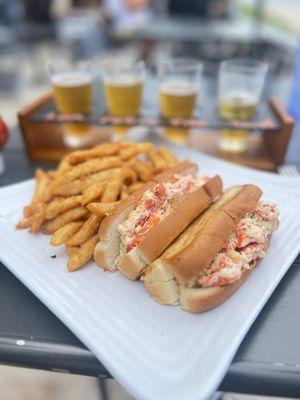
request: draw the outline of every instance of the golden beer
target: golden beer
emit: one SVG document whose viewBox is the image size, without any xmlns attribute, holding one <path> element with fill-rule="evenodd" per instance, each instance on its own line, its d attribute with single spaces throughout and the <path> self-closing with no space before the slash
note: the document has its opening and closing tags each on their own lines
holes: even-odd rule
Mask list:
<svg viewBox="0 0 300 400">
<path fill-rule="evenodd" d="M 223 99 L 219 100 L 219 111 L 221 118 L 228 120 L 232 120 L 247 121 L 252 119 L 256 113 L 257 101 L 256 99 L 246 93 L 237 93 L 233 94 L 229 94 Z"/>
<path fill-rule="evenodd" d="M 230 93 L 224 98 L 219 101 L 219 113 L 221 118 L 228 120 L 248 121 L 252 119 L 256 112 L 257 100 L 249 94 L 245 92 Z M 220 137 L 219 146 L 221 150 L 233 153 L 241 153 L 247 150 L 248 145 L 249 131 L 242 129 L 220 129 Z"/>
<path fill-rule="evenodd" d="M 220 129 L 220 131 L 219 148 L 223 151 L 233 153 L 241 153 L 247 150 L 248 146 L 249 131 L 248 130 L 240 129 Z"/>
<path fill-rule="evenodd" d="M 57 108 L 60 113 L 80 113 L 87 114 L 91 112 L 92 108 L 92 85 L 91 78 L 88 74 L 73 72 L 75 73 L 62 73 L 55 76 L 52 81 L 54 98 Z M 86 124 L 80 124 L 66 124 L 66 128 L 67 134 L 78 136 L 82 136 L 88 132 L 90 125 Z"/>
<path fill-rule="evenodd" d="M 139 116 L 142 102 L 143 88 L 143 81 L 134 77 L 121 77 L 123 78 L 104 80 L 104 88 L 109 112 L 111 115 L 120 117 L 125 116 Z"/>
<path fill-rule="evenodd" d="M 180 81 L 170 81 L 162 84 L 160 88 L 160 97 L 161 109 L 162 117 L 166 119 L 175 118 L 191 118 L 193 114 L 195 108 L 197 95 L 197 91 L 194 85 L 188 82 Z"/>
</svg>

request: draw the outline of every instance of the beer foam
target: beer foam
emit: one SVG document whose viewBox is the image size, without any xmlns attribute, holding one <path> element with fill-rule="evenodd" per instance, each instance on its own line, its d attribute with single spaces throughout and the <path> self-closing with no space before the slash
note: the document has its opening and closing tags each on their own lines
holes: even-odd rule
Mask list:
<svg viewBox="0 0 300 400">
<path fill-rule="evenodd" d="M 125 87 L 134 85 L 141 84 L 143 80 L 139 77 L 137 77 L 130 75 L 122 75 L 117 77 L 111 78 L 105 78 L 104 80 L 105 84 L 107 84 L 111 86 L 125 86 Z"/>
<path fill-rule="evenodd" d="M 197 89 L 195 85 L 189 82 L 185 81 L 181 81 L 177 80 L 179 81 L 171 81 L 161 84 L 160 88 L 160 92 L 169 95 L 182 96 L 193 95 L 197 94 Z"/>
<path fill-rule="evenodd" d="M 85 85 L 91 83 L 91 77 L 90 75 L 83 72 L 68 72 L 66 73 L 61 73 L 56 75 L 52 78 L 52 82 L 54 85 L 66 87 L 75 87 Z"/>
<path fill-rule="evenodd" d="M 253 94 L 246 91 L 229 91 L 221 100 L 221 101 L 239 105 L 243 106 L 256 105 L 258 100 L 257 101 L 257 97 L 253 95 Z"/>
</svg>

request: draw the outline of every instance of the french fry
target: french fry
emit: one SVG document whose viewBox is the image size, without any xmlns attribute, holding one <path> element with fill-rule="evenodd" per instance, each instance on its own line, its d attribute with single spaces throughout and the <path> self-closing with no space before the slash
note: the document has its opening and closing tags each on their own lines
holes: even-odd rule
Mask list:
<svg viewBox="0 0 300 400">
<path fill-rule="evenodd" d="M 139 144 L 135 144 L 132 146 L 124 147 L 120 150 L 119 155 L 122 161 L 127 161 L 130 159 L 131 159 L 139 154 L 143 153 L 147 153 L 151 151 L 153 147 L 154 146 L 150 143 L 137 143 Z"/>
<path fill-rule="evenodd" d="M 153 151 L 148 153 L 148 156 L 150 160 L 153 167 L 154 171 L 155 174 L 159 173 L 168 168 L 168 166 L 165 160 L 158 152 Z"/>
<path fill-rule="evenodd" d="M 117 179 L 121 179 L 123 175 L 122 174 L 123 167 L 116 167 L 118 168 L 113 168 L 95 173 L 90 175 L 89 177 L 92 181 L 97 182 L 103 181 L 104 180 Z"/>
<path fill-rule="evenodd" d="M 37 169 L 35 173 L 36 183 L 33 197 L 30 205 L 29 205 L 25 207 L 23 212 L 25 217 L 29 217 L 33 215 L 36 211 L 37 207 L 43 200 L 44 193 L 46 189 L 49 184 L 49 177 L 46 172 L 40 169 Z"/>
<path fill-rule="evenodd" d="M 40 204 L 40 205 L 35 213 L 32 217 L 32 221 L 30 230 L 29 231 L 30 233 L 34 233 L 38 232 L 45 221 L 45 217 L 46 205 L 44 204 Z"/>
<path fill-rule="evenodd" d="M 71 182 L 65 183 L 54 188 L 52 192 L 52 196 L 58 195 L 63 197 L 78 195 L 84 192 L 85 188 L 86 189 L 94 183 L 99 182 L 105 180 L 117 178 L 121 179 L 122 173 L 120 167 L 111 169 L 92 174 L 85 178 L 81 179 L 77 179 Z"/>
<path fill-rule="evenodd" d="M 110 156 L 118 154 L 119 151 L 121 147 L 120 143 L 104 143 L 92 149 L 88 150 L 77 151 L 69 155 L 69 162 L 71 165 L 75 165 L 88 160 L 90 159 L 103 157 Z"/>
<path fill-rule="evenodd" d="M 69 162 L 69 156 L 67 156 L 63 158 L 60 163 L 57 170 L 58 174 L 64 173 L 64 172 L 68 171 L 71 167 L 70 163 Z"/>
<path fill-rule="evenodd" d="M 47 174 L 50 180 L 54 180 L 58 175 L 58 172 L 54 170 L 49 170 L 48 169 Z"/>
<path fill-rule="evenodd" d="M 122 169 L 122 176 L 124 183 L 128 184 L 128 185 L 133 183 L 137 181 L 137 174 L 133 169 L 128 166 L 124 166 Z"/>
<path fill-rule="evenodd" d="M 34 202 L 38 202 L 42 201 L 44 191 L 49 182 L 49 178 L 47 174 L 47 173 L 40 169 L 37 169 L 35 175 L 36 181 L 36 185 L 33 199 L 32 203 Z"/>
<path fill-rule="evenodd" d="M 122 200 L 126 199 L 129 195 L 128 190 L 127 192 L 127 188 L 124 184 L 123 186 L 120 194 L 120 200 Z"/>
<path fill-rule="evenodd" d="M 88 178 L 84 179 L 78 179 L 71 182 L 65 183 L 58 186 L 54 188 L 51 194 L 51 197 L 56 196 L 62 196 L 64 197 L 73 196 L 81 194 L 84 190 L 94 182 L 89 176 Z"/>
<path fill-rule="evenodd" d="M 58 215 L 68 210 L 76 207 L 80 205 L 81 205 L 82 197 L 81 195 L 76 195 L 78 196 L 74 196 L 67 198 L 60 198 L 52 200 L 47 206 L 46 211 L 46 219 L 52 219 L 56 217 Z"/>
<path fill-rule="evenodd" d="M 47 233 L 53 233 L 68 223 L 74 221 L 86 218 L 89 214 L 89 212 L 86 207 L 79 206 L 79 207 L 74 208 L 65 212 L 65 213 L 59 215 L 53 220 L 44 228 L 44 232 Z"/>
<path fill-rule="evenodd" d="M 66 245 L 66 249 L 67 249 L 68 256 L 71 256 L 77 252 L 78 252 L 79 248 L 78 246 L 70 246 Z"/>
<path fill-rule="evenodd" d="M 127 161 L 132 158 L 138 155 L 139 154 L 139 150 L 138 150 L 137 146 L 130 146 L 128 147 L 122 148 L 119 153 L 119 155 L 122 161 Z"/>
<path fill-rule="evenodd" d="M 102 181 L 93 184 L 85 189 L 82 196 L 82 200 L 81 204 L 84 205 L 85 205 L 94 201 L 95 200 L 100 198 L 104 191 L 107 184 L 107 182 L 106 181 Z"/>
<path fill-rule="evenodd" d="M 149 142 L 145 142 L 141 143 L 138 143 L 137 145 L 140 152 L 141 153 L 146 153 L 150 152 L 153 148 L 153 144 Z"/>
<path fill-rule="evenodd" d="M 108 157 L 101 159 L 92 159 L 84 162 L 74 167 L 69 171 L 61 176 L 55 181 L 60 181 L 61 183 L 68 182 L 72 181 L 81 176 L 88 175 L 96 172 L 105 170 L 121 166 L 121 161 L 119 157 L 115 157 Z"/>
<path fill-rule="evenodd" d="M 122 181 L 118 180 L 115 180 L 108 182 L 103 193 L 101 200 L 103 203 L 108 202 L 112 202 L 116 201 L 121 191 L 122 187 Z"/>
<path fill-rule="evenodd" d="M 95 234 L 99 227 L 102 218 L 104 217 L 99 217 L 99 216 L 95 214 L 91 214 L 90 216 L 84 223 L 81 227 L 66 243 L 70 246 L 76 246 L 81 244 L 87 240 L 93 235 Z"/>
<path fill-rule="evenodd" d="M 140 180 L 144 182 L 147 182 L 151 180 L 153 176 L 152 172 L 147 164 L 141 160 L 137 159 L 134 159 L 130 164 L 137 174 Z"/>
<path fill-rule="evenodd" d="M 25 206 L 23 210 L 23 214 L 25 218 L 28 218 L 34 214 L 36 207 L 34 204 L 30 204 L 30 205 Z"/>
<path fill-rule="evenodd" d="M 14 227 L 16 227 L 16 229 L 25 229 L 31 227 L 33 217 L 31 216 L 23 218 L 20 222 L 19 220 L 18 224 Z"/>
<path fill-rule="evenodd" d="M 132 194 L 133 193 L 144 185 L 144 183 L 140 182 L 136 182 L 129 186 L 127 190 L 129 194 Z"/>
<path fill-rule="evenodd" d="M 60 175 L 52 182 L 47 186 L 47 190 L 45 192 L 44 201 L 48 202 L 57 191 L 54 189 L 59 186 L 73 181 L 80 177 L 104 170 L 111 169 L 111 168 L 121 166 L 121 160 L 117 157 L 112 156 L 101 159 L 92 159 L 88 161 L 83 162 L 77 165 L 65 173 Z"/>
<path fill-rule="evenodd" d="M 123 141 L 125 142 L 120 142 L 121 148 L 126 148 L 131 147 L 135 145 L 136 145 L 136 143 L 131 141 Z"/>
<path fill-rule="evenodd" d="M 77 251 L 72 251 L 69 256 L 69 261 L 68 259 L 67 267 L 70 272 L 72 272 L 79 269 L 85 265 L 89 260 L 93 258 L 93 255 L 94 249 L 99 240 L 99 238 L 98 233 L 90 238 L 84 243 L 81 246 Z"/>
<path fill-rule="evenodd" d="M 157 149 L 157 153 L 164 159 L 166 163 L 168 168 L 174 167 L 174 166 L 178 165 L 179 162 L 176 156 L 167 148 L 163 146 L 162 146 Z"/>
<path fill-rule="evenodd" d="M 93 202 L 89 204 L 88 203 L 87 207 L 89 211 L 99 216 L 100 217 L 102 217 L 110 213 L 115 207 L 118 202 L 104 203 L 97 202 Z"/>
<path fill-rule="evenodd" d="M 119 143 L 108 143 L 102 144 L 92 149 L 76 151 L 64 157 L 56 170 L 45 172 L 40 169 L 36 170 L 36 184 L 31 204 L 27 205 L 23 210 L 24 218 L 17 224 L 16 229 L 29 228 L 29 232 L 33 233 L 41 230 L 46 234 L 52 234 L 51 243 L 54 246 L 65 244 L 69 256 L 68 269 L 72 271 L 82 267 L 92 257 L 94 248 L 98 240 L 98 235 L 95 234 L 103 218 L 108 214 L 112 212 L 116 205 L 153 178 L 153 175 L 178 164 L 177 158 L 171 151 L 164 147 L 153 150 L 153 145 L 149 143 L 123 142 Z"/>
<path fill-rule="evenodd" d="M 53 246 L 58 246 L 63 244 L 67 242 L 67 240 L 73 236 L 80 229 L 84 222 L 82 221 L 76 221 L 68 223 L 54 233 L 51 239 L 50 244 Z"/>
</svg>

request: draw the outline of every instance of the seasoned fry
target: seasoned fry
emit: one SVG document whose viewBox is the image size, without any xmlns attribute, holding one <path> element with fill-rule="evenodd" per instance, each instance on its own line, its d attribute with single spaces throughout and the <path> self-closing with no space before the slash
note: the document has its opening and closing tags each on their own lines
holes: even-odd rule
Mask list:
<svg viewBox="0 0 300 400">
<path fill-rule="evenodd" d="M 121 160 L 117 157 L 108 157 L 101 159 L 94 159 L 87 161 L 81 163 L 71 169 L 65 173 L 61 175 L 47 186 L 47 190 L 45 192 L 44 201 L 47 202 L 49 201 L 56 191 L 54 189 L 59 186 L 69 182 L 71 182 L 82 176 L 88 175 L 100 171 L 110 169 L 116 167 L 121 166 Z"/>
<path fill-rule="evenodd" d="M 122 173 L 123 167 L 119 167 L 117 168 L 113 168 L 95 173 L 90 175 L 89 178 L 91 178 L 91 180 L 95 182 L 99 182 L 104 180 L 117 179 L 121 179 L 122 177 Z"/>
<path fill-rule="evenodd" d="M 34 195 L 31 203 L 43 201 L 42 200 L 44 191 L 49 182 L 49 178 L 47 174 L 47 173 L 40 169 L 37 169 L 35 174 L 36 182 L 35 190 Z"/>
<path fill-rule="evenodd" d="M 30 205 L 25 206 L 23 210 L 23 214 L 25 218 L 28 218 L 34 214 L 36 208 L 34 204 L 30 204 Z"/>
<path fill-rule="evenodd" d="M 99 216 L 100 217 L 102 217 L 110 213 L 114 208 L 118 202 L 104 203 L 97 202 L 93 202 L 89 204 L 88 203 L 87 207 L 89 211 Z"/>
<path fill-rule="evenodd" d="M 117 157 L 108 157 L 101 159 L 93 159 L 82 163 L 74 167 L 69 171 L 62 176 L 57 179 L 60 183 L 69 182 L 74 180 L 82 176 L 94 173 L 100 171 L 109 169 L 115 167 L 121 166 L 121 160 Z"/>
<path fill-rule="evenodd" d="M 131 167 L 134 169 L 138 176 L 141 181 L 146 182 L 150 181 L 151 180 L 153 176 L 152 172 L 146 162 L 142 162 L 144 161 L 138 159 L 134 159 L 131 163 Z"/>
<path fill-rule="evenodd" d="M 79 248 L 78 246 L 70 246 L 66 245 L 66 249 L 67 249 L 68 256 L 70 256 L 77 252 L 78 252 Z"/>
<path fill-rule="evenodd" d="M 149 142 L 145 142 L 141 143 L 138 143 L 137 145 L 140 152 L 141 153 L 146 153 L 150 152 L 153 148 L 153 144 Z"/>
<path fill-rule="evenodd" d="M 123 148 L 120 150 L 119 155 L 122 161 L 126 161 L 138 155 L 139 154 L 139 150 L 138 150 L 137 146 L 133 146 L 131 147 L 127 147 Z"/>
<path fill-rule="evenodd" d="M 121 147 L 122 148 L 126 148 L 131 147 L 135 145 L 136 145 L 136 143 L 131 141 L 124 141 L 126 142 L 122 142 L 120 143 Z"/>
<path fill-rule="evenodd" d="M 46 172 L 40 169 L 37 169 L 35 173 L 36 183 L 34 193 L 31 204 L 25 207 L 23 212 L 25 217 L 27 218 L 34 214 L 36 211 L 40 203 L 42 203 L 43 199 L 44 193 L 49 183 L 49 177 Z"/>
<path fill-rule="evenodd" d="M 45 216 L 46 206 L 43 204 L 41 204 L 38 209 L 36 213 L 32 216 L 32 220 L 31 227 L 29 231 L 30 233 L 34 233 L 38 232 L 41 227 L 45 221 Z"/>
<path fill-rule="evenodd" d="M 46 226 L 44 230 L 45 233 L 53 233 L 60 228 L 70 222 L 78 220 L 85 218 L 89 215 L 89 212 L 86 207 L 82 207 L 80 206 L 67 211 L 64 213 L 59 215 Z"/>
<path fill-rule="evenodd" d="M 90 238 L 84 243 L 82 245 L 77 251 L 71 251 L 67 265 L 68 270 L 71 272 L 77 270 L 86 264 L 93 256 L 94 249 L 99 240 L 99 238 L 98 233 Z"/>
<path fill-rule="evenodd" d="M 129 193 L 128 193 L 126 185 L 123 185 L 120 195 L 120 200 L 123 200 L 129 196 Z"/>
<path fill-rule="evenodd" d="M 82 221 L 77 221 L 75 222 L 71 222 L 65 225 L 54 233 L 51 239 L 50 244 L 53 246 L 58 246 L 63 244 L 66 243 L 69 238 L 70 238 L 80 229 L 84 222 Z"/>
<path fill-rule="evenodd" d="M 70 163 L 69 162 L 69 156 L 67 156 L 63 158 L 60 163 L 57 170 L 58 174 L 64 173 L 64 172 L 68 171 L 71 167 Z"/>
<path fill-rule="evenodd" d="M 81 194 L 77 196 L 73 196 L 68 198 L 60 198 L 52 200 L 47 206 L 46 211 L 46 219 L 52 219 L 56 217 L 58 215 L 68 210 L 76 207 L 80 205 L 81 205 L 82 198 Z"/>
<path fill-rule="evenodd" d="M 124 147 L 120 150 L 119 155 L 122 161 L 126 161 L 136 156 L 141 153 L 147 153 L 151 151 L 153 147 L 154 146 L 150 143 L 138 143 L 140 144 L 135 144 L 132 146 Z"/>
<path fill-rule="evenodd" d="M 31 216 L 23 218 L 20 222 L 19 220 L 18 224 L 14 227 L 16 227 L 16 229 L 25 229 L 31 227 L 33 217 Z"/>
<path fill-rule="evenodd" d="M 134 183 L 128 187 L 128 193 L 131 194 L 133 193 L 144 185 L 145 184 L 141 182 L 137 182 L 135 183 Z"/>
<path fill-rule="evenodd" d="M 92 149 L 88 150 L 77 151 L 69 155 L 69 162 L 71 165 L 75 165 L 87 160 L 95 158 L 105 157 L 106 156 L 110 156 L 118 154 L 119 151 L 121 147 L 120 143 L 104 143 Z"/>
<path fill-rule="evenodd" d="M 52 196 L 57 195 L 66 197 L 68 196 L 72 196 L 80 194 L 86 189 L 94 183 L 115 178 L 117 179 L 121 179 L 122 173 L 122 168 L 113 168 L 93 174 L 83 179 L 77 179 L 71 182 L 65 183 L 58 186 L 54 188 L 52 192 Z"/>
<path fill-rule="evenodd" d="M 72 246 L 76 246 L 81 244 L 91 237 L 98 230 L 101 220 L 104 216 L 103 217 L 99 217 L 99 216 L 95 214 L 91 214 L 89 218 L 85 221 L 81 228 L 67 241 L 67 245 Z"/>
<path fill-rule="evenodd" d="M 115 180 L 108 182 L 103 193 L 101 200 L 103 203 L 108 202 L 112 202 L 116 201 L 121 191 L 122 187 L 122 181 L 118 180 Z"/>
<path fill-rule="evenodd" d="M 91 149 L 75 151 L 63 158 L 56 170 L 44 172 L 40 169 L 36 169 L 36 184 L 31 203 L 23 209 L 24 218 L 17 224 L 16 229 L 29 228 L 30 233 L 41 231 L 52 236 L 50 243 L 54 246 L 65 245 L 69 256 L 68 269 L 72 271 L 82 267 L 91 258 L 98 239 L 96 232 L 103 218 L 108 214 L 112 212 L 115 206 L 152 179 L 154 174 L 159 173 L 179 163 L 176 156 L 169 150 L 163 146 L 154 151 L 152 143 L 119 142 L 121 143 L 107 143 L 101 144 Z"/>
<path fill-rule="evenodd" d="M 50 179 L 51 180 L 55 179 L 57 177 L 58 173 L 58 172 L 54 170 L 51 170 L 47 171 L 47 174 Z"/>
<path fill-rule="evenodd" d="M 168 168 L 166 161 L 162 157 L 158 152 L 152 151 L 150 152 L 149 152 L 148 156 L 150 160 L 154 170 L 154 174 L 159 173 Z"/>
<path fill-rule="evenodd" d="M 177 158 L 170 150 L 163 146 L 162 146 L 158 148 L 157 152 L 165 161 L 168 169 L 175 166 L 178 165 L 179 162 Z"/>
<path fill-rule="evenodd" d="M 63 197 L 79 195 L 80 194 L 89 186 L 93 183 L 93 180 L 89 177 L 85 179 L 78 179 L 68 183 L 62 184 L 54 188 L 52 192 L 51 197 L 54 196 L 63 196 Z"/>
<path fill-rule="evenodd" d="M 97 199 L 101 199 L 100 198 L 104 191 L 107 184 L 106 180 L 101 182 L 98 182 L 93 184 L 85 189 L 82 196 L 82 200 L 81 204 L 84 205 L 85 205 L 92 202 Z"/>
<path fill-rule="evenodd" d="M 129 184 L 131 184 L 137 181 L 137 174 L 133 169 L 128 166 L 124 166 L 122 169 L 122 176 L 124 183 Z"/>
</svg>

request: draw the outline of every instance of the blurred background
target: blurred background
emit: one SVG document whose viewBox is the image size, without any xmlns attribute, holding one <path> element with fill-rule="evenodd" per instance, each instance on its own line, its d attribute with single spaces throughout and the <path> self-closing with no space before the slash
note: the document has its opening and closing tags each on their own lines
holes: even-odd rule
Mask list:
<svg viewBox="0 0 300 400">
<path fill-rule="evenodd" d="M 299 162 L 300 152 L 300 48 L 299 44 L 300 0 L 92 0 L 0 0 L 0 114 L 11 129 L 17 125 L 17 112 L 51 88 L 44 64 L 52 59 L 92 60 L 96 79 L 98 63 L 107 60 L 145 61 L 150 75 L 159 61 L 174 57 L 191 57 L 201 60 L 204 66 L 204 80 L 216 76 L 220 62 L 225 59 L 236 58 L 251 58 L 269 63 L 269 78 L 266 83 L 266 93 L 279 95 L 296 121 L 287 159 L 289 163 Z M 0 399 L 59 399 L 100 398 L 96 380 L 91 378 L 57 378 L 55 374 L 37 372 L 1 367 Z M 116 387 L 116 393 L 111 398 L 129 398 Z M 147 104 L 147 86 L 145 96 Z"/>
<path fill-rule="evenodd" d="M 215 76 L 221 60 L 232 58 L 252 58 L 268 62 L 269 66 L 269 78 L 266 84 L 266 94 L 279 94 L 294 117 L 299 118 L 300 87 L 299 76 L 300 53 L 298 51 L 298 67 L 296 60 L 299 27 L 300 1 L 294 0 L 189 0 L 0 0 L 0 114 L 9 126 L 16 124 L 16 112 L 50 88 L 49 80 L 45 69 L 45 63 L 51 59 L 92 60 L 97 76 L 97 63 L 104 60 L 145 60 L 149 71 L 160 61 L 172 57 L 194 57 L 204 62 L 204 76 Z M 296 126 L 290 148 L 300 148 Z M 298 151 L 289 151 L 290 163 L 297 156 Z"/>
</svg>

